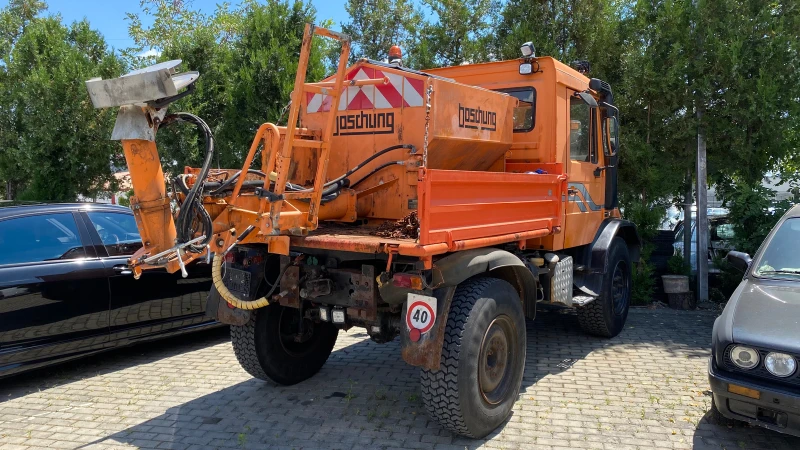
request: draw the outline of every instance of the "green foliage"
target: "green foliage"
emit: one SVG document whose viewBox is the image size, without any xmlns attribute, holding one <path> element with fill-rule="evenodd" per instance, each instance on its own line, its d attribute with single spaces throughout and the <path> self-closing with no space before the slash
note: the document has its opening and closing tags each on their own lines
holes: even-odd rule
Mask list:
<svg viewBox="0 0 800 450">
<path fill-rule="evenodd" d="M 453 66 L 468 63 L 486 62 L 491 56 L 491 40 L 493 23 L 499 9 L 499 3 L 495 0 L 422 0 L 430 10 L 434 19 L 425 22 L 421 33 L 425 37 L 424 50 L 419 51 L 419 67 Z"/>
<path fill-rule="evenodd" d="M 667 261 L 667 269 L 669 274 L 691 276 L 691 267 L 689 262 L 685 261 L 682 253 L 678 252 L 670 257 Z"/>
<path fill-rule="evenodd" d="M 364 58 L 379 60 L 386 60 L 391 45 L 399 45 L 407 53 L 404 57 L 408 63 L 409 56 L 413 57 L 413 51 L 417 46 L 415 42 L 422 20 L 422 16 L 419 10 L 415 9 L 413 2 L 406 0 L 348 0 L 345 8 L 350 17 L 350 21 L 342 25 L 342 30 L 351 36 L 354 44 L 350 58 L 351 62 Z M 408 54 L 411 50 L 412 55 Z"/>
<path fill-rule="evenodd" d="M 121 162 L 121 151 L 118 144 L 109 140 L 115 114 L 114 110 L 98 111 L 93 108 L 85 90 L 84 81 L 97 75 L 105 78 L 119 76 L 123 71 L 123 62 L 108 49 L 103 38 L 84 21 L 65 26 L 58 16 L 36 17 L 41 2 L 15 1 L 0 12 L 0 23 L 4 25 L 20 23 L 18 32 L 3 30 L 2 34 L 16 39 L 5 43 L 6 52 L 0 58 L 0 123 L 3 130 L 0 134 L 0 176 L 20 199 L 46 201 L 74 201 L 79 194 L 90 197 L 117 184 L 111 168 Z M 27 12 L 21 22 L 8 18 L 19 13 L 20 9 Z"/>
<path fill-rule="evenodd" d="M 648 262 L 654 248 L 653 244 L 645 244 L 642 249 L 640 262 L 634 264 L 632 272 L 631 305 L 648 305 L 652 303 L 654 290 L 656 283 L 654 266 Z"/>
<path fill-rule="evenodd" d="M 131 205 L 130 199 L 135 195 L 133 189 L 131 189 L 126 192 L 125 197 L 121 197 L 118 202 L 120 206 L 125 206 L 130 207 Z"/>
<path fill-rule="evenodd" d="M 258 127 L 268 121 L 278 122 L 282 108 L 288 103 L 293 86 L 305 23 L 315 23 L 315 11 L 309 2 L 269 0 L 263 4 L 255 1 L 246 1 L 235 10 L 223 2 L 211 16 L 189 8 L 184 3 L 161 0 L 142 0 L 142 18 L 137 14 L 129 14 L 129 31 L 136 45 L 123 53 L 140 65 L 151 64 L 153 60 L 137 58 L 136 54 L 154 47 L 162 50 L 159 60 L 183 59 L 182 70 L 196 70 L 201 73 L 195 93 L 173 104 L 170 110 L 192 112 L 207 121 L 215 135 L 216 156 L 214 163 L 222 167 L 237 167 L 241 165 Z M 165 172 L 173 174 L 182 172 L 185 165 L 199 165 L 203 157 L 204 147 L 196 130 L 188 126 L 174 126 L 159 132 L 158 141 Z M 317 81 L 325 76 L 328 56 L 333 49 L 322 39 L 315 39 L 316 45 L 309 62 L 308 81 Z M 150 27 L 143 27 L 143 22 L 153 22 Z"/>
<path fill-rule="evenodd" d="M 733 248 L 753 255 L 782 215 L 791 207 L 791 201 L 776 202 L 771 200 L 774 196 L 775 192 L 759 184 L 754 185 L 728 180 L 728 183 L 720 184 L 720 192 L 726 199 L 726 205 L 729 209 L 729 217 L 734 229 Z"/>
</svg>

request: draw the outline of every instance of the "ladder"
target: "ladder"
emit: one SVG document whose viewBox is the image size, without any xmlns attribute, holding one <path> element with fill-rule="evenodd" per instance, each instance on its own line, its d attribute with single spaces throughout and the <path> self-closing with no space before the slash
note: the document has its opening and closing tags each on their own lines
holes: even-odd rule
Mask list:
<svg viewBox="0 0 800 450">
<path fill-rule="evenodd" d="M 310 24 L 306 24 L 302 44 L 286 129 L 284 142 L 275 159 L 276 180 L 273 195 L 274 200 L 270 202 L 270 215 L 273 231 L 283 232 L 279 225 L 281 212 L 284 206 L 285 200 L 308 199 L 309 207 L 305 219 L 291 224 L 293 234 L 299 233 L 304 234 L 317 228 L 319 210 L 326 177 L 331 148 L 331 142 L 340 100 L 345 86 L 358 86 L 384 83 L 385 79 L 346 80 L 346 73 L 351 44 L 351 39 L 348 35 L 336 32 Z M 341 42 L 341 52 L 334 82 L 306 83 L 306 76 L 314 35 L 330 38 Z M 331 106 L 324 121 L 324 126 L 320 140 L 301 138 L 297 126 L 300 110 L 304 105 L 304 96 L 307 92 L 331 96 Z M 313 148 L 319 151 L 313 187 L 302 191 L 285 192 L 285 186 L 289 175 L 293 150 L 297 147 Z"/>
</svg>

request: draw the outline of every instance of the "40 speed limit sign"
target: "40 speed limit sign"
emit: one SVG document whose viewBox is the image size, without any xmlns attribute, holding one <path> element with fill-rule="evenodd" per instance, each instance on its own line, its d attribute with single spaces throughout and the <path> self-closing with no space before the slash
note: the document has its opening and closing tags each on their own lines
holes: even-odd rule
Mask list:
<svg viewBox="0 0 800 450">
<path fill-rule="evenodd" d="M 419 330 L 420 333 L 424 333 L 430 330 L 434 323 L 436 318 L 437 301 L 435 297 L 432 297 L 409 293 L 407 298 L 406 307 L 406 324 L 410 330 Z"/>
</svg>

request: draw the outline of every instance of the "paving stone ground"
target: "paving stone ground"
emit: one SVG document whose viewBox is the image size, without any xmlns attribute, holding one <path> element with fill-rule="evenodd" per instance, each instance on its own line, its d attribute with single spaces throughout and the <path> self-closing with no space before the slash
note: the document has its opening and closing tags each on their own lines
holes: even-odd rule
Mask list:
<svg viewBox="0 0 800 450">
<path fill-rule="evenodd" d="M 159 449 L 415 449 L 514 448 L 637 449 L 669 448 L 728 449 L 799 449 L 800 440 L 759 428 L 744 426 L 729 428 L 709 422 L 710 397 L 706 372 L 714 313 L 632 309 L 624 332 L 609 341 L 582 335 L 574 314 L 549 312 L 528 323 L 528 353 L 522 391 L 509 421 L 484 440 L 463 439 L 443 430 L 426 415 L 418 387 L 419 370 L 401 362 L 398 342 L 381 345 L 371 342 L 364 333 L 355 329 L 341 335 L 327 365 L 312 379 L 292 387 L 277 386 L 250 378 L 237 364 L 225 329 L 142 345 L 0 381 L 0 449 L 66 448 L 97 449 L 134 448 Z"/>
</svg>

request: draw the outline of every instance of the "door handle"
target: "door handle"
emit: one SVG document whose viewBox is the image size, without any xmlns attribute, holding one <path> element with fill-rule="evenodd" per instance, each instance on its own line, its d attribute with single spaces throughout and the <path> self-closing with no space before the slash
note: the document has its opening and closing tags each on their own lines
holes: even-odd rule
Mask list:
<svg viewBox="0 0 800 450">
<path fill-rule="evenodd" d="M 113 267 L 113 269 L 116 274 L 123 275 L 130 275 L 133 273 L 132 272 L 127 265 L 117 265 Z"/>
</svg>

